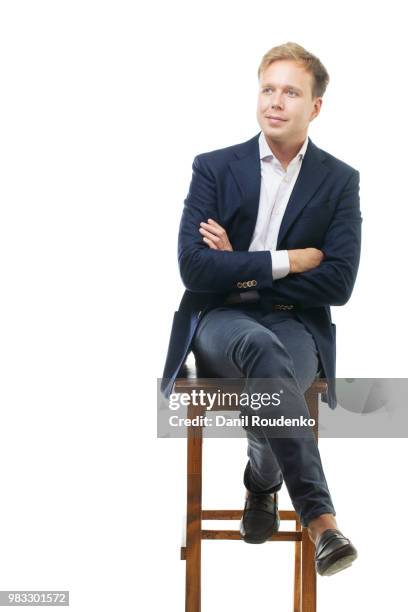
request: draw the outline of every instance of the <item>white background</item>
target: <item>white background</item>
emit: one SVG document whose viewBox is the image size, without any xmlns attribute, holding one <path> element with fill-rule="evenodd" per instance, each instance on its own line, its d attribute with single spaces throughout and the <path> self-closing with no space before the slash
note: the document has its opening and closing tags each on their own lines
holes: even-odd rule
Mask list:
<svg viewBox="0 0 408 612">
<path fill-rule="evenodd" d="M 185 440 L 156 440 L 156 377 L 161 375 L 172 317 L 182 293 L 176 258 L 177 229 L 195 154 L 248 140 L 259 131 L 256 121 L 257 69 L 263 54 L 272 46 L 294 40 L 319 56 L 332 76 L 320 114 L 308 132 L 314 143 L 360 170 L 363 223 L 363 249 L 358 280 L 348 305 L 332 310 L 338 330 L 338 376 L 406 377 L 405 273 L 406 231 L 406 32 L 400 3 L 314 2 L 163 2 L 15 1 L 0 4 L 0 167 L 1 211 L 0 230 L 1 302 L 0 589 L 70 589 L 73 611 L 183 610 L 185 564 L 178 559 L 185 500 Z M 348 571 L 318 581 L 319 611 L 401 609 L 405 580 L 406 440 L 321 440 L 320 448 L 340 527 L 359 549 L 359 558 Z M 267 609 L 291 611 L 293 545 L 281 543 L 252 547 L 239 542 L 203 542 L 203 611 Z M 244 439 L 206 443 L 204 506 L 240 508 L 243 502 L 242 472 L 246 462 Z M 291 507 L 285 491 L 280 496 L 281 508 Z"/>
</svg>

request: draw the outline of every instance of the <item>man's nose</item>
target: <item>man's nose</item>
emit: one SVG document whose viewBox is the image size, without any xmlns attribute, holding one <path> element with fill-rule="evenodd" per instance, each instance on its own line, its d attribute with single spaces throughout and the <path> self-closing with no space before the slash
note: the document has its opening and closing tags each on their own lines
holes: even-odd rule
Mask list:
<svg viewBox="0 0 408 612">
<path fill-rule="evenodd" d="M 276 108 L 277 107 L 282 108 L 282 97 L 280 93 L 275 92 L 272 96 L 270 100 L 270 104 L 272 108 Z"/>
</svg>

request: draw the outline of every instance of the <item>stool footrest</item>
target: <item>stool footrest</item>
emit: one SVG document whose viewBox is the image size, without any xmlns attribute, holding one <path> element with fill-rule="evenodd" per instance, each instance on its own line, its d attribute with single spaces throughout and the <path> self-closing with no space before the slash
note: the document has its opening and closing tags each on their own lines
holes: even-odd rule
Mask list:
<svg viewBox="0 0 408 612">
<path fill-rule="evenodd" d="M 224 510 L 202 510 L 202 520 L 240 520 L 243 514 L 243 510 Z M 293 510 L 279 510 L 279 515 L 281 520 L 297 520 L 299 515 Z"/>
<path fill-rule="evenodd" d="M 241 540 L 242 538 L 239 530 L 201 530 L 201 539 L 219 540 L 223 539 L 228 540 Z M 268 541 L 302 541 L 302 533 L 299 531 L 280 531 L 269 538 L 268 537 Z"/>
</svg>

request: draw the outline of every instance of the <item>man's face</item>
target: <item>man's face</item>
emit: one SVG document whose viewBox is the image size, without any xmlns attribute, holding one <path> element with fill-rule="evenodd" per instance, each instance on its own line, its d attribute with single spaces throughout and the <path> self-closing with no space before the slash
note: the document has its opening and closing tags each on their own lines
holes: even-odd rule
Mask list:
<svg viewBox="0 0 408 612">
<path fill-rule="evenodd" d="M 305 140 L 309 124 L 319 113 L 323 98 L 312 98 L 312 92 L 313 76 L 294 60 L 279 60 L 274 62 L 261 73 L 259 83 L 259 90 L 257 110 L 257 121 L 268 140 L 281 144 L 285 143 L 296 144 Z M 271 119 L 278 116 L 281 120 Z"/>
</svg>

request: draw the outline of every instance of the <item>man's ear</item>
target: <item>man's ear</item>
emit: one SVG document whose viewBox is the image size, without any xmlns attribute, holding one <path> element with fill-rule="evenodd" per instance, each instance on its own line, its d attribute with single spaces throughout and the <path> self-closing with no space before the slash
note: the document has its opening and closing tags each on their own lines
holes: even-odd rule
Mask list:
<svg viewBox="0 0 408 612">
<path fill-rule="evenodd" d="M 319 115 L 323 101 L 322 97 L 316 97 L 313 104 L 313 110 L 311 115 L 310 120 L 311 121 L 317 117 Z"/>
</svg>

